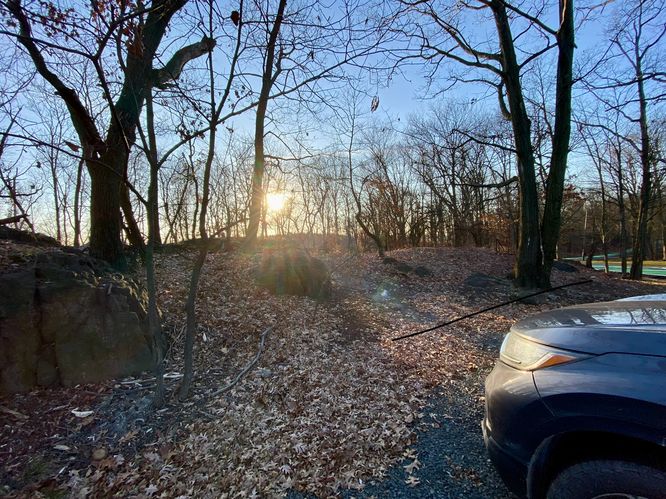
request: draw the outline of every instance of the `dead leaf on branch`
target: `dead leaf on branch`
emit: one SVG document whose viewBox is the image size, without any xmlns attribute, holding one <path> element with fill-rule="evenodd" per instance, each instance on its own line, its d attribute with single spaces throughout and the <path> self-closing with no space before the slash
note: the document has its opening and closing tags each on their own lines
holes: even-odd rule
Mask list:
<svg viewBox="0 0 666 499">
<path fill-rule="evenodd" d="M 378 109 L 379 105 L 379 98 L 378 96 L 374 96 L 372 99 L 370 109 L 373 113 Z"/>
</svg>

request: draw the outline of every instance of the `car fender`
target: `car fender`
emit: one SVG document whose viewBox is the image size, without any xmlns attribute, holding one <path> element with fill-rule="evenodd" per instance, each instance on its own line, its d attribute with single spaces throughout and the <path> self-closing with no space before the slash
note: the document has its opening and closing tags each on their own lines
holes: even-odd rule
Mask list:
<svg viewBox="0 0 666 499">
<path fill-rule="evenodd" d="M 536 447 L 528 464 L 527 483 L 527 497 L 532 498 L 544 497 L 547 485 L 561 469 L 574 462 L 598 458 L 613 458 L 638 461 L 645 461 L 645 456 L 665 462 L 666 452 L 666 440 L 662 431 L 636 422 L 626 421 L 594 415 L 577 415 L 552 419 L 534 429 L 536 439 L 541 439 L 541 443 Z"/>
</svg>

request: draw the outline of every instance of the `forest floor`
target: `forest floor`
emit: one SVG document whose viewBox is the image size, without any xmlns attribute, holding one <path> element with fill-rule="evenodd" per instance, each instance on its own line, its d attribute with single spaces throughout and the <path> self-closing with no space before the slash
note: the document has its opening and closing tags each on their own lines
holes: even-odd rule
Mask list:
<svg viewBox="0 0 666 499">
<path fill-rule="evenodd" d="M 250 275 L 258 257 L 216 252 L 207 261 L 199 291 L 195 381 L 191 398 L 183 404 L 171 397 L 164 408 L 154 412 L 149 405 L 154 381 L 149 374 L 99 385 L 37 391 L 0 399 L 0 495 L 23 497 L 332 497 L 505 497 L 509 495 L 484 454 L 480 425 L 483 409 L 483 380 L 493 366 L 503 336 L 516 319 L 554 307 L 663 291 L 661 281 L 635 283 L 579 267 L 576 272 L 553 271 L 553 286 L 590 278 L 594 282 L 546 294 L 538 305 L 513 304 L 418 337 L 395 342 L 391 339 L 511 298 L 506 287 L 473 288 L 463 283 L 475 271 L 503 279 L 511 270 L 512 257 L 481 249 L 418 249 L 393 251 L 390 256 L 413 267 L 425 266 L 432 274 L 422 277 L 395 264 L 385 264 L 374 255 L 325 255 L 333 276 L 333 299 L 320 303 L 303 297 L 275 296 L 256 286 Z M 162 254 L 157 261 L 164 325 L 172 346 L 168 355 L 167 386 L 173 394 L 181 376 L 185 294 L 194 253 Z M 233 379 L 256 354 L 260 338 L 267 329 L 264 350 L 256 366 L 230 390 L 213 395 Z M 93 411 L 83 418 L 71 411 Z"/>
</svg>

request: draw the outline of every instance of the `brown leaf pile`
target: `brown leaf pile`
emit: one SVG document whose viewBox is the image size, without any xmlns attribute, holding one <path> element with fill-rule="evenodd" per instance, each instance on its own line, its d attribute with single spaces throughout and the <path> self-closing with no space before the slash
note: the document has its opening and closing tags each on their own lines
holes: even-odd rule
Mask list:
<svg viewBox="0 0 666 499">
<path fill-rule="evenodd" d="M 472 271 L 503 277 L 511 270 L 511 257 L 477 249 L 422 249 L 394 251 L 392 256 L 411 265 L 426 265 L 433 273 L 427 278 L 396 271 L 373 255 L 327 257 L 334 279 L 334 301 L 322 304 L 303 297 L 273 296 L 255 285 L 252 273 L 254 258 L 225 252 L 209 255 L 198 294 L 195 395 L 183 405 L 172 400 L 157 416 L 114 440 L 95 434 L 86 448 L 81 443 L 77 459 L 59 469 L 56 483 L 74 496 L 191 497 L 283 497 L 290 488 L 322 497 L 337 496 L 344 488 L 361 489 L 368 481 L 380 479 L 389 467 L 402 457 L 406 485 L 417 486 L 420 461 L 410 448 L 430 387 L 454 384 L 468 394 L 465 402 L 482 407 L 482 381 L 494 362 L 500 340 L 515 320 L 545 308 L 656 291 L 650 285 L 623 281 L 585 270 L 572 274 L 553 272 L 554 285 L 592 276 L 595 284 L 561 291 L 541 305 L 514 304 L 434 332 L 394 343 L 391 338 L 439 323 L 506 299 L 502 294 L 467 289 L 462 282 Z M 168 356 L 169 388 L 175 390 L 182 366 L 182 332 L 185 321 L 184 306 L 193 253 L 161 255 L 157 263 L 164 326 L 173 346 Z M 271 326 L 260 361 L 234 388 L 217 396 L 210 395 L 228 384 L 256 353 L 261 334 Z M 149 396 L 150 376 L 116 385 L 115 392 L 137 390 Z M 57 420 L 70 436 L 77 417 Z M 45 405 L 30 418 L 48 417 Z M 67 437 L 56 441 L 67 446 Z"/>
<path fill-rule="evenodd" d="M 425 393 L 414 380 L 404 379 L 400 370 L 391 367 L 391 361 L 378 342 L 348 342 L 343 335 L 344 327 L 355 328 L 355 320 L 344 320 L 338 304 L 319 304 L 304 297 L 272 296 L 253 284 L 251 258 L 220 253 L 209 256 L 200 286 L 197 313 L 199 319 L 196 358 L 198 376 L 194 387 L 197 397 L 183 409 L 195 415 L 176 432 L 178 440 L 169 442 L 169 452 L 158 451 L 169 439 L 157 443 L 135 456 L 112 455 L 109 462 L 93 471 L 73 473 L 69 486 L 71 491 L 102 494 L 135 492 L 142 496 L 235 497 L 281 497 L 291 488 L 327 497 L 345 488 L 362 488 L 368 479 L 381 478 L 387 467 L 399 457 L 412 438 L 411 424 L 423 403 Z M 185 318 L 183 308 L 192 255 L 162 257 L 158 266 L 162 284 L 160 300 L 165 318 L 165 327 L 178 345 Z M 272 325 L 260 363 L 233 389 L 213 399 L 206 395 L 226 385 L 255 353 L 260 334 Z M 172 352 L 172 366 L 180 365 L 181 351 Z"/>
</svg>

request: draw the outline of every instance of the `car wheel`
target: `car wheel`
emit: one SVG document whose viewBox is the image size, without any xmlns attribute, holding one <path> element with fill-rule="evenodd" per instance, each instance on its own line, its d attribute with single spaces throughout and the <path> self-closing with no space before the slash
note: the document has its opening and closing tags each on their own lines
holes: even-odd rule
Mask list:
<svg viewBox="0 0 666 499">
<path fill-rule="evenodd" d="M 666 499 L 666 472 L 653 467 L 632 462 L 611 460 L 596 460 L 578 463 L 561 471 L 552 482 L 548 490 L 547 499 Z"/>
</svg>

